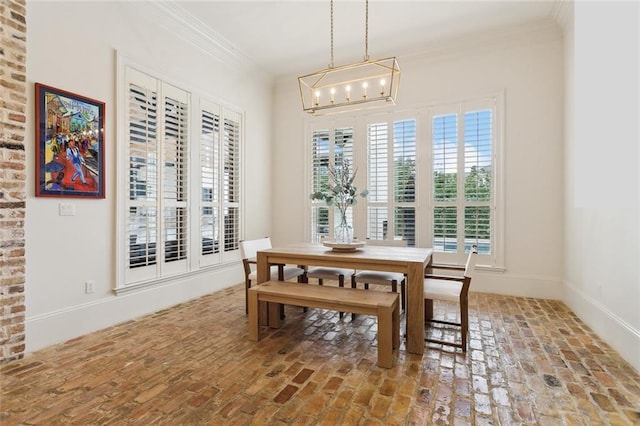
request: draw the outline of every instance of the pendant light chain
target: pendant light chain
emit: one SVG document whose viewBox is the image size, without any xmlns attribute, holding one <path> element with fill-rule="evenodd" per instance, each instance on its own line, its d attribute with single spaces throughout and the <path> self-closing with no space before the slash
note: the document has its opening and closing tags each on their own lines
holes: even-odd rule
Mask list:
<svg viewBox="0 0 640 426">
<path fill-rule="evenodd" d="M 369 60 L 368 49 L 368 17 L 369 11 L 368 4 L 368 0 L 366 0 L 365 5 L 366 3 L 365 18 L 365 53 L 364 60 L 367 61 Z"/>
<path fill-rule="evenodd" d="M 329 68 L 334 68 L 334 17 L 333 0 L 331 0 L 330 5 L 331 3 L 330 12 L 330 31 L 331 39 L 330 37 L 331 43 L 331 54 Z"/>
</svg>

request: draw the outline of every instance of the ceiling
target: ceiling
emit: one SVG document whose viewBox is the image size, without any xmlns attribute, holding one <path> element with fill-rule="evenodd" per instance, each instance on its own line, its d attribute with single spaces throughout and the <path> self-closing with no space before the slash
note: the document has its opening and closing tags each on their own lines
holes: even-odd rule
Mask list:
<svg viewBox="0 0 640 426">
<path fill-rule="evenodd" d="M 244 1 L 179 1 L 175 4 L 189 22 L 193 22 L 217 39 L 223 38 L 236 53 L 245 56 L 264 70 L 276 76 L 290 74 L 312 72 L 328 66 L 330 61 L 330 0 Z M 551 18 L 561 0 L 547 1 L 482 1 L 370 0 L 369 5 L 369 55 L 372 59 L 418 53 L 427 46 L 473 33 L 488 31 L 507 26 L 516 26 L 527 22 Z M 365 52 L 365 0 L 334 0 L 334 65 L 341 65 L 362 60 Z"/>
</svg>

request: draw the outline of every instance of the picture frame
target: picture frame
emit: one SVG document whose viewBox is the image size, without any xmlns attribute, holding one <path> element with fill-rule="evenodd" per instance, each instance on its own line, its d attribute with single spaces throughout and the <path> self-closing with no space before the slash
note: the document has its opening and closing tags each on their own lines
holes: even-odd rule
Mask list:
<svg viewBox="0 0 640 426">
<path fill-rule="evenodd" d="M 62 197 L 105 198 L 104 139 L 105 103 L 100 101 L 39 83 L 35 83 L 36 107 L 36 197 Z"/>
</svg>

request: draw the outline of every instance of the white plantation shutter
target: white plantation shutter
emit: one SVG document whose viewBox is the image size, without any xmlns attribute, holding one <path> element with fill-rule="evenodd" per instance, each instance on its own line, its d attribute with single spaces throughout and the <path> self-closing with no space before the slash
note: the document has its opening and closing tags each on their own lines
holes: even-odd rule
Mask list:
<svg viewBox="0 0 640 426">
<path fill-rule="evenodd" d="M 215 105 L 205 105 L 201 111 L 200 163 L 201 191 L 201 217 L 200 222 L 201 262 L 205 264 L 211 264 L 219 261 L 215 256 L 219 254 L 220 231 L 219 193 L 220 145 L 220 116 Z"/>
<path fill-rule="evenodd" d="M 436 251 L 450 252 L 457 253 L 457 219 L 458 169 L 458 113 L 434 116 L 432 125 L 433 173 L 433 200 L 434 204 L 433 217 L 433 246 Z"/>
<path fill-rule="evenodd" d="M 369 192 L 367 199 L 368 225 L 368 238 L 372 239 L 381 240 L 386 238 L 389 219 L 389 214 L 387 204 L 389 200 L 389 135 L 387 123 L 376 123 L 369 124 L 367 133 L 368 137 L 368 171 L 367 188 Z"/>
<path fill-rule="evenodd" d="M 317 129 L 311 130 L 311 193 L 325 190 L 329 182 L 328 174 L 329 166 L 339 166 L 343 164 L 344 160 L 348 160 L 353 166 L 354 154 L 354 131 L 353 126 L 345 126 L 341 127 Z M 311 241 L 318 242 L 324 237 L 333 236 L 333 227 L 337 220 L 337 209 L 327 205 L 323 200 L 312 200 L 311 205 L 311 227 L 310 231 Z M 353 225 L 353 208 L 349 208 L 347 214 L 347 221 Z"/>
<path fill-rule="evenodd" d="M 334 137 L 334 164 L 337 166 L 341 166 L 344 162 L 344 160 L 348 160 L 353 166 L 353 127 L 342 127 L 335 129 Z"/>
<path fill-rule="evenodd" d="M 494 179 L 495 109 L 495 101 L 491 99 L 449 107 L 449 111 L 441 114 L 433 114 L 431 119 L 433 172 L 432 178 L 433 198 L 433 246 L 436 251 L 458 255 L 468 253 L 473 244 L 478 245 L 479 254 L 492 255 L 495 202 L 493 179 Z"/>
<path fill-rule="evenodd" d="M 409 246 L 414 246 L 416 235 L 415 210 L 416 119 L 408 119 L 391 122 L 372 123 L 367 126 L 368 189 L 367 206 L 368 223 L 367 232 L 368 238 L 378 240 L 400 238 L 407 240 Z"/>
<path fill-rule="evenodd" d="M 116 290 L 142 285 L 165 278 L 187 273 L 194 269 L 225 262 L 238 260 L 241 210 L 241 163 L 240 152 L 243 115 L 199 98 L 193 102 L 200 108 L 191 108 L 193 94 L 125 65 L 124 69 L 125 87 L 121 101 L 125 126 L 123 130 L 124 145 L 118 148 L 124 167 L 119 170 L 120 181 L 126 186 L 121 199 L 124 205 L 118 216 L 121 231 L 119 264 L 123 266 Z M 194 147 L 195 152 L 191 153 L 189 147 Z"/>
<path fill-rule="evenodd" d="M 464 161 L 465 179 L 464 187 L 465 199 L 465 213 L 464 217 L 465 225 L 465 246 L 472 244 L 478 245 L 479 251 L 485 254 L 492 254 L 491 233 L 491 213 L 493 164 L 492 129 L 492 110 L 486 108 L 485 110 L 465 112 L 464 121 L 465 157 Z"/>
<path fill-rule="evenodd" d="M 350 210 L 354 230 L 366 228 L 366 234 L 354 234 L 376 240 L 403 238 L 411 246 L 434 247 L 436 262 L 463 263 L 472 245 L 477 243 L 483 267 L 504 268 L 503 228 L 504 204 L 501 171 L 501 146 L 503 94 L 458 103 L 430 106 L 419 110 L 363 115 L 344 119 L 315 119 L 307 125 L 307 137 L 310 142 L 310 193 L 319 191 L 327 180 L 327 167 L 349 157 L 359 176 L 358 190 L 367 189 L 369 193 L 365 200 L 358 198 L 359 206 Z M 312 200 L 310 204 L 310 239 L 317 243 L 321 236 L 332 236 L 335 219 L 333 210 L 322 201 Z"/>
<path fill-rule="evenodd" d="M 200 264 L 204 266 L 234 259 L 239 249 L 238 245 L 240 238 L 240 169 L 241 115 L 211 102 L 202 101 L 201 111 L 200 158 L 201 212 L 200 221 L 200 249 L 201 253 Z"/>
<path fill-rule="evenodd" d="M 353 127 L 341 127 L 335 129 L 334 136 L 334 164 L 339 167 L 343 165 L 346 159 L 350 164 L 352 173 L 355 169 L 353 161 L 353 153 L 354 149 L 353 142 Z M 353 207 L 348 209 L 347 208 L 346 216 L 347 222 L 353 226 Z M 338 209 L 333 208 L 334 219 L 334 223 L 339 223 L 339 214 Z"/>
<path fill-rule="evenodd" d="M 187 153 L 188 127 L 186 93 L 182 101 L 167 96 L 164 100 L 164 139 L 162 149 L 163 200 L 164 220 L 163 234 L 164 236 L 164 262 L 174 262 L 186 259 L 187 254 Z"/>
<path fill-rule="evenodd" d="M 143 84 L 130 83 L 128 89 L 128 113 L 129 117 L 128 140 L 128 150 L 129 204 L 126 217 L 126 239 L 128 243 L 126 247 L 128 268 L 138 268 L 153 267 L 157 262 L 156 254 L 157 220 L 157 198 L 158 189 L 157 146 L 156 142 L 158 122 L 157 99 L 157 91 L 153 88 L 146 89 Z"/>
<path fill-rule="evenodd" d="M 187 172 L 188 108 L 189 96 L 187 92 L 161 82 L 145 74 L 128 69 L 127 100 L 128 145 L 127 158 L 128 193 L 125 222 L 126 260 L 127 267 L 126 282 L 142 281 L 186 271 L 188 222 L 187 217 Z"/>
<path fill-rule="evenodd" d="M 328 129 L 321 129 L 312 131 L 311 140 L 311 193 L 321 192 L 328 183 L 328 169 L 330 158 L 330 141 Z M 329 209 L 325 207 L 323 202 L 319 200 L 313 200 L 312 204 L 311 225 L 311 240 L 318 243 L 322 238 L 330 236 L 329 229 L 331 224 L 329 218 Z"/>
<path fill-rule="evenodd" d="M 394 121 L 393 127 L 394 183 L 394 236 L 398 236 L 407 241 L 407 245 L 415 247 L 416 237 L 416 210 L 415 205 L 416 173 L 416 119 Z"/>
<path fill-rule="evenodd" d="M 239 225 L 240 217 L 240 115 L 229 112 L 225 112 L 223 123 L 222 154 L 222 214 L 224 223 L 223 228 L 223 239 L 224 243 L 223 248 L 223 253 L 235 252 L 239 249 L 240 231 Z"/>
</svg>

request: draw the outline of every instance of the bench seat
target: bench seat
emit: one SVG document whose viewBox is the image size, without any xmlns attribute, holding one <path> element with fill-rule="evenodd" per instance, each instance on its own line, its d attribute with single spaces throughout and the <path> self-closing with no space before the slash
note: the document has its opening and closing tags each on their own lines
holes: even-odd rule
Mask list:
<svg viewBox="0 0 640 426">
<path fill-rule="evenodd" d="M 259 341 L 259 327 L 260 309 L 267 301 L 269 312 L 269 326 L 278 329 L 280 325 L 279 304 L 283 304 L 303 307 L 324 309 L 342 312 L 349 312 L 365 315 L 376 316 L 378 320 L 378 366 L 385 368 L 392 368 L 392 351 L 399 346 L 399 302 L 398 295 L 394 293 L 335 287 L 292 283 L 277 281 L 268 281 L 249 289 L 248 301 L 249 313 L 248 319 L 249 323 L 248 338 L 252 341 Z"/>
</svg>

